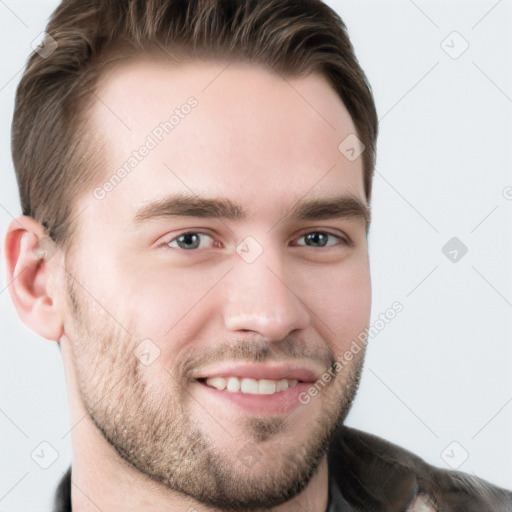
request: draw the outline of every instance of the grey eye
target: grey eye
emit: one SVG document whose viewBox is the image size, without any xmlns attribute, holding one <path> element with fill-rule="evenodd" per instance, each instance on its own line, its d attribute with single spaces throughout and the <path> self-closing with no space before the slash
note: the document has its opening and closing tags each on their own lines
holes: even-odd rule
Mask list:
<svg viewBox="0 0 512 512">
<path fill-rule="evenodd" d="M 304 243 L 298 242 L 298 245 L 312 247 L 325 247 L 333 245 L 342 239 L 337 236 L 330 233 L 322 232 L 311 232 L 301 236 L 299 240 L 304 240 Z"/>
<path fill-rule="evenodd" d="M 214 241 L 210 236 L 203 233 L 197 233 L 191 232 L 189 233 L 185 233 L 180 235 L 167 243 L 171 247 L 178 248 L 186 250 L 191 250 L 200 248 L 201 242 L 207 240 Z"/>
<path fill-rule="evenodd" d="M 323 247 L 327 245 L 328 239 L 328 235 L 324 233 L 308 233 L 305 237 L 306 244 L 308 244 L 314 246 L 319 246 Z"/>
</svg>

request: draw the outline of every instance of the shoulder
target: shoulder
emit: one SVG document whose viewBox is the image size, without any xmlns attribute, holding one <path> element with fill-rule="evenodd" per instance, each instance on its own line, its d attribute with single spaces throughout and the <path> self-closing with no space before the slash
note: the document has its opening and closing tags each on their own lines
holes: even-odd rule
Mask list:
<svg viewBox="0 0 512 512">
<path fill-rule="evenodd" d="M 70 466 L 59 482 L 54 498 L 54 502 L 52 512 L 71 512 L 71 466 Z"/>
<path fill-rule="evenodd" d="M 444 470 L 430 465 L 417 456 L 408 451 L 378 437 L 349 427 L 342 427 L 329 448 L 329 469 L 341 492 L 347 501 L 353 506 L 355 511 L 376 512 L 388 511 L 393 512 L 512 512 L 512 492 L 501 489 L 478 478 L 460 472 Z"/>
</svg>

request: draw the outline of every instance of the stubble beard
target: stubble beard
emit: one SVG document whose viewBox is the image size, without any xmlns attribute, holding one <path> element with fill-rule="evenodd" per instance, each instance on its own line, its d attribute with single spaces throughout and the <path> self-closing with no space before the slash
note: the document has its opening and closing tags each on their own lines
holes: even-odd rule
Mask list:
<svg viewBox="0 0 512 512">
<path fill-rule="evenodd" d="M 190 413 L 191 399 L 186 380 L 180 381 L 169 372 L 162 371 L 158 383 L 151 384 L 144 376 L 152 366 L 144 367 L 132 352 L 143 337 L 132 336 L 105 314 L 101 323 L 88 317 L 88 308 L 72 279 L 68 283 L 68 295 L 73 317 L 75 335 L 72 340 L 81 399 L 93 422 L 116 452 L 136 470 L 174 491 L 190 497 L 208 506 L 227 511 L 263 510 L 286 503 L 306 488 L 326 453 L 332 439 L 345 420 L 357 391 L 364 359 L 364 349 L 312 400 L 323 400 L 319 414 L 300 430 L 285 417 L 275 416 L 251 415 L 240 425 L 235 425 L 235 429 L 242 430 L 244 439 L 239 446 L 224 450 Z M 261 457 L 252 467 L 243 462 L 243 450 L 256 450 Z M 211 410 L 212 420 L 218 422 Z M 209 404 L 202 404 L 206 410 Z"/>
</svg>

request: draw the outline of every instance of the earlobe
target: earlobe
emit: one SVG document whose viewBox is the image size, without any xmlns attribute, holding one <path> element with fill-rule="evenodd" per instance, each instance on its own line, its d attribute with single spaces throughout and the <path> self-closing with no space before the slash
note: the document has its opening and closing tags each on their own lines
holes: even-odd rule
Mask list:
<svg viewBox="0 0 512 512">
<path fill-rule="evenodd" d="M 47 236 L 42 225 L 30 217 L 23 216 L 15 219 L 10 223 L 5 240 L 5 251 L 7 266 L 7 280 L 9 292 L 20 319 L 32 330 L 44 338 L 51 340 L 59 340 L 62 334 L 62 320 L 52 283 L 55 279 L 58 266 L 55 245 Z"/>
</svg>

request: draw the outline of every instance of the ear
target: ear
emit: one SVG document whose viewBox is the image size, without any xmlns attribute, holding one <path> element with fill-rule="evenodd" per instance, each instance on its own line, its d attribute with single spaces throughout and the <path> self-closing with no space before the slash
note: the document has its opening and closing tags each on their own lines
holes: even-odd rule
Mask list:
<svg viewBox="0 0 512 512">
<path fill-rule="evenodd" d="M 11 222 L 8 228 L 5 241 L 5 251 L 7 266 L 7 282 L 10 295 L 19 316 L 23 323 L 32 330 L 44 338 L 57 341 L 62 336 L 63 326 L 61 314 L 57 306 L 59 301 L 55 301 L 55 291 L 52 285 L 59 269 L 57 248 L 53 241 L 49 239 L 42 225 L 31 217 L 21 216 Z"/>
</svg>

